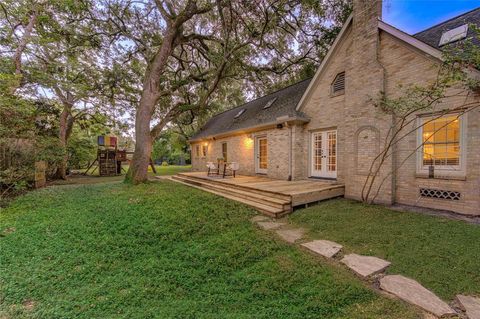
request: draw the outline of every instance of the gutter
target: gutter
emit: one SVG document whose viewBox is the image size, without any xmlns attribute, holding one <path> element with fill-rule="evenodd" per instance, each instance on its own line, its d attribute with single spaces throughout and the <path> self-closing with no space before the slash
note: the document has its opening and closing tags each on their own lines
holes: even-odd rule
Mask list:
<svg viewBox="0 0 480 319">
<path fill-rule="evenodd" d="M 277 125 L 286 123 L 293 124 L 303 124 L 307 123 L 311 120 L 305 117 L 297 116 L 292 117 L 288 116 L 279 117 L 274 121 L 244 128 L 233 130 L 211 135 L 206 136 L 199 138 L 188 139 L 188 142 L 191 143 L 220 138 L 227 137 L 234 135 L 246 134 L 258 131 L 266 130 L 267 129 L 276 128 Z"/>
<path fill-rule="evenodd" d="M 288 181 L 291 181 L 293 178 L 293 137 L 293 126 L 289 125 L 289 170 Z"/>
</svg>

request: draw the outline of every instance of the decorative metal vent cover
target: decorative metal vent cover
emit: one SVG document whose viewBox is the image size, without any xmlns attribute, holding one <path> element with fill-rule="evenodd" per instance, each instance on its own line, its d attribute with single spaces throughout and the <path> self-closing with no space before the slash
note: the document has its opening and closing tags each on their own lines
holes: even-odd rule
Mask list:
<svg viewBox="0 0 480 319">
<path fill-rule="evenodd" d="M 345 90 L 345 72 L 338 73 L 334 80 L 331 87 L 332 93 L 336 93 L 341 92 Z"/>
<path fill-rule="evenodd" d="M 434 189 L 424 188 L 420 188 L 420 196 L 423 197 L 433 198 L 451 200 L 460 200 L 461 194 L 460 192 L 451 191 Z"/>
</svg>

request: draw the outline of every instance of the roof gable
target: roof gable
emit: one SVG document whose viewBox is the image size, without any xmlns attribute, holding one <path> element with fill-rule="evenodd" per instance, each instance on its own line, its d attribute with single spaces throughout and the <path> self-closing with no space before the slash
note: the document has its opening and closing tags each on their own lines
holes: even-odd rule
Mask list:
<svg viewBox="0 0 480 319">
<path fill-rule="evenodd" d="M 279 118 L 294 118 L 305 118 L 305 115 L 295 110 L 300 99 L 307 87 L 311 79 L 309 78 L 259 98 L 218 114 L 211 118 L 189 141 L 199 140 L 213 137 L 219 135 L 263 125 L 275 122 Z"/>
<path fill-rule="evenodd" d="M 344 37 L 347 35 L 347 30 L 350 26 L 353 19 L 353 15 L 350 15 L 347 20 L 344 24 L 340 32 L 332 45 L 328 51 L 327 54 L 321 63 L 305 92 L 301 98 L 297 106 L 297 111 L 300 111 L 313 90 L 313 88 L 317 83 L 324 69 L 325 69 L 329 62 L 333 57 L 334 53 Z"/>
</svg>

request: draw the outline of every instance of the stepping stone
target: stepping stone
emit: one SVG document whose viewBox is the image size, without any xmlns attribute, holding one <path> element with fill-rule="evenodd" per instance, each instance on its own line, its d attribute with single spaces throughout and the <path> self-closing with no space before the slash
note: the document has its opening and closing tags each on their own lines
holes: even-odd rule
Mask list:
<svg viewBox="0 0 480 319">
<path fill-rule="evenodd" d="M 297 229 L 293 229 L 277 230 L 276 233 L 284 240 L 290 243 L 294 243 L 298 240 L 302 238 L 305 232 L 304 229 L 299 228 Z"/>
<path fill-rule="evenodd" d="M 424 287 L 414 280 L 400 275 L 389 275 L 380 279 L 380 287 L 381 289 L 390 293 L 407 302 L 417 306 L 433 314 L 438 317 L 455 315 L 457 314 L 450 306 Z"/>
<path fill-rule="evenodd" d="M 349 254 L 344 257 L 341 261 L 343 263 L 352 270 L 356 273 L 365 278 L 372 275 L 379 273 L 385 270 L 391 263 L 382 259 L 376 257 L 370 256 L 365 256 L 354 254 Z"/>
<path fill-rule="evenodd" d="M 250 219 L 251 222 L 255 222 L 266 221 L 270 219 L 269 217 L 262 215 L 257 215 Z"/>
<path fill-rule="evenodd" d="M 456 295 L 457 299 L 462 308 L 466 311 L 466 314 L 469 319 L 480 319 L 480 298 L 476 297 L 460 295 Z"/>
<path fill-rule="evenodd" d="M 343 247 L 343 246 L 337 243 L 331 241 L 325 240 L 317 240 L 310 242 L 301 244 L 301 245 L 314 252 L 328 258 L 332 258 L 337 254 L 340 252 Z"/>
<path fill-rule="evenodd" d="M 258 225 L 265 230 L 272 230 L 277 229 L 285 225 L 285 223 L 276 222 L 272 221 L 264 221 L 260 222 L 257 222 Z"/>
</svg>

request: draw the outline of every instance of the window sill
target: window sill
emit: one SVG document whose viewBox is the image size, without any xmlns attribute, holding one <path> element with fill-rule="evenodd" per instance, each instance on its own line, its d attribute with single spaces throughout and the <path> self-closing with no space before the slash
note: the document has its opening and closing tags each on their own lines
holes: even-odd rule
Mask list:
<svg viewBox="0 0 480 319">
<path fill-rule="evenodd" d="M 417 178 L 424 179 L 446 180 L 451 180 L 466 181 L 466 175 L 463 173 L 447 173 L 443 175 L 441 174 L 443 173 L 436 173 L 434 177 L 433 178 L 429 177 L 428 173 L 416 173 L 415 177 Z"/>
</svg>

